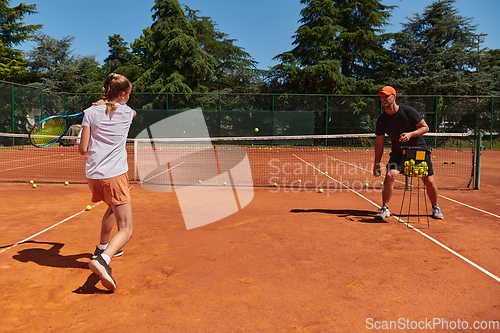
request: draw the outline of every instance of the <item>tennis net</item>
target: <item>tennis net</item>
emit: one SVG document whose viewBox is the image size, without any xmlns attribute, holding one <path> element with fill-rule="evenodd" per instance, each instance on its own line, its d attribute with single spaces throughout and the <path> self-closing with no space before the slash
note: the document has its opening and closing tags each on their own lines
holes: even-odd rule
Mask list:
<svg viewBox="0 0 500 333">
<path fill-rule="evenodd" d="M 127 139 L 127 147 L 129 170 L 129 179 L 159 185 L 172 184 L 179 185 L 227 185 L 227 182 L 210 181 L 220 174 L 228 173 L 231 185 L 280 188 L 323 188 L 328 189 L 346 187 L 354 189 L 382 188 L 383 177 L 376 177 L 372 176 L 375 134 L 352 135 L 277 136 L 265 137 L 213 138 L 207 139 L 193 138 L 155 139 Z M 85 167 L 86 157 L 78 154 L 78 137 L 65 137 L 61 142 L 45 148 L 36 148 L 30 145 L 26 134 L 0 134 L 0 182 L 28 182 L 32 180 L 38 183 L 85 183 Z M 431 152 L 436 181 L 440 189 L 458 189 L 473 188 L 474 162 L 474 144 L 467 134 L 453 134 L 429 133 L 423 136 Z M 385 165 L 389 159 L 390 141 L 386 136 L 385 148 L 382 160 L 382 176 L 385 174 Z M 396 183 L 397 188 L 405 186 L 405 179 L 402 174 Z"/>
</svg>

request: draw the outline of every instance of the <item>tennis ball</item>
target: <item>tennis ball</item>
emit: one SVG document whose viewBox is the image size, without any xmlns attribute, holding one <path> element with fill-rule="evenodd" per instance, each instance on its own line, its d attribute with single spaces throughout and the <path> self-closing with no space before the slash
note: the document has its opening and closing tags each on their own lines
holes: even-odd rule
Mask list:
<svg viewBox="0 0 500 333">
<path fill-rule="evenodd" d="M 89 205 L 86 206 L 86 211 L 89 211 L 93 208 Z"/>
<path fill-rule="evenodd" d="M 227 183 L 225 182 L 223 182 L 223 185 L 227 185 Z"/>
<path fill-rule="evenodd" d="M 35 184 L 32 185 L 33 188 L 37 188 L 37 185 Z"/>
<path fill-rule="evenodd" d="M 365 183 L 365 187 L 369 187 L 369 184 L 367 183 Z"/>
<path fill-rule="evenodd" d="M 323 189 L 319 189 L 318 191 L 319 193 L 323 193 Z"/>
<path fill-rule="evenodd" d="M 328 175 L 328 172 L 325 172 L 325 175 Z M 335 160 L 334 159 L 334 161 L 335 161 Z"/>
<path fill-rule="evenodd" d="M 34 181 L 32 180 L 29 181 L 30 184 L 34 184 Z"/>
<path fill-rule="evenodd" d="M 272 184 L 276 187 L 279 185 L 276 183 Z"/>
<path fill-rule="evenodd" d="M 376 174 L 377 177 L 381 176 L 381 174 L 380 170 L 378 170 L 377 169 Z"/>
<path fill-rule="evenodd" d="M 255 132 L 259 132 L 259 128 L 255 128 L 254 130 Z"/>
<path fill-rule="evenodd" d="M 202 182 L 202 180 L 200 180 L 197 182 L 201 184 Z"/>
<path fill-rule="evenodd" d="M 67 186 L 68 184 L 69 186 L 69 181 L 68 183 L 67 181 L 63 184 Z"/>
<path fill-rule="evenodd" d="M 301 183 L 301 180 L 299 178 L 298 183 Z"/>
</svg>

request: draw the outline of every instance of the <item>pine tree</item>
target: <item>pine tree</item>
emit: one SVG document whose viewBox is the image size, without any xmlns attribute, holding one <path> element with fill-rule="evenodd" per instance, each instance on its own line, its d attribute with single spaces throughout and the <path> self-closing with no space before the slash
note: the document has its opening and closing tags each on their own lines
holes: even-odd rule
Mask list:
<svg viewBox="0 0 500 333">
<path fill-rule="evenodd" d="M 14 7 L 9 6 L 10 1 L 6 0 L 0 0 L 0 79 L 3 80 L 23 83 L 28 79 L 23 55 L 22 51 L 13 48 L 30 39 L 33 34 L 43 26 L 41 25 L 25 25 L 23 20 L 26 15 L 31 15 L 36 13 L 37 5 L 29 5 L 22 3 Z"/>
<path fill-rule="evenodd" d="M 187 5 L 185 9 L 189 21 L 195 30 L 200 49 L 206 54 L 210 55 L 215 62 L 214 71 L 214 79 L 211 84 L 211 88 L 218 90 L 245 92 L 255 87 L 255 82 L 259 82 L 259 77 L 263 74 L 256 69 L 257 62 L 242 48 L 235 45 L 236 40 L 228 38 L 228 34 L 222 32 L 217 29 L 217 25 L 210 17 L 202 16 L 198 16 L 199 11 L 190 9 Z"/>
<path fill-rule="evenodd" d="M 207 84 L 212 79 L 214 72 L 214 58 L 200 49 L 195 30 L 184 13 L 178 0 L 156 0 L 152 9 L 154 22 L 151 28 L 152 32 L 146 41 L 146 49 L 151 51 L 146 53 L 146 60 L 153 66 L 143 74 L 135 83 L 134 87 L 139 91 L 181 93 L 204 92 L 208 91 Z"/>
<path fill-rule="evenodd" d="M 293 36 L 295 49 L 274 57 L 282 63 L 274 67 L 271 74 L 297 92 L 330 93 L 343 93 L 355 90 L 356 80 L 379 79 L 383 71 L 383 66 L 389 59 L 389 52 L 383 47 L 393 34 L 383 34 L 383 28 L 387 23 L 390 16 L 390 10 L 395 6 L 385 6 L 378 0 L 300 0 L 306 7 L 301 10 L 301 25 Z"/>
<path fill-rule="evenodd" d="M 104 64 L 110 72 L 114 71 L 117 67 L 122 66 L 133 60 L 133 54 L 129 51 L 128 44 L 120 35 L 116 34 L 109 36 L 108 42 L 109 52 L 108 57 L 104 60 Z"/>
<path fill-rule="evenodd" d="M 441 0 L 427 6 L 423 14 L 416 14 L 404 24 L 402 33 L 398 35 L 392 47 L 395 62 L 401 65 L 398 75 L 395 79 L 394 85 L 401 87 L 407 94 L 420 95 L 465 95 L 486 92 L 488 88 L 486 83 L 488 80 L 484 72 L 478 71 L 478 66 L 484 50 L 478 50 L 478 43 L 482 42 L 484 35 L 476 33 L 476 26 L 471 24 L 472 19 L 458 15 L 458 10 L 453 6 L 456 0 Z"/>
</svg>

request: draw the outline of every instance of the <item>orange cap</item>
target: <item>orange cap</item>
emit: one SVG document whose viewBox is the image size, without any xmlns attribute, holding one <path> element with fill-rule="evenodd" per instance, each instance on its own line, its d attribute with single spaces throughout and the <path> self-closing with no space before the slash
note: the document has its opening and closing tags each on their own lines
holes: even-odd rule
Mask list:
<svg viewBox="0 0 500 333">
<path fill-rule="evenodd" d="M 396 96 L 396 91 L 393 87 L 389 86 L 386 86 L 381 89 L 382 90 L 378 93 L 378 97 L 379 96 L 383 94 L 384 95 L 391 95 L 391 94 Z"/>
</svg>

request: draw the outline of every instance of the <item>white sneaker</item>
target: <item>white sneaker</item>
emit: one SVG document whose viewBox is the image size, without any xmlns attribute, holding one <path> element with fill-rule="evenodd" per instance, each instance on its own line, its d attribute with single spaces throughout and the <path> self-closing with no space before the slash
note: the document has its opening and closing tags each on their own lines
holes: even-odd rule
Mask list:
<svg viewBox="0 0 500 333">
<path fill-rule="evenodd" d="M 443 219 L 444 217 L 439 207 L 437 206 L 433 206 L 433 210 L 432 217 L 435 219 Z"/>
<path fill-rule="evenodd" d="M 382 220 L 391 215 L 389 211 L 388 206 L 383 206 L 380 210 L 378 214 L 376 215 L 376 219 L 380 219 Z"/>
</svg>

